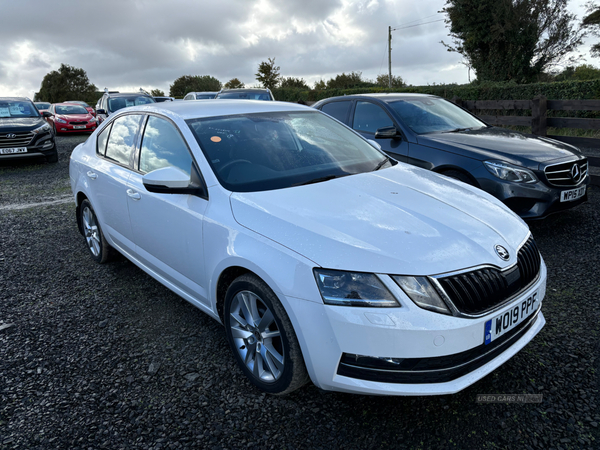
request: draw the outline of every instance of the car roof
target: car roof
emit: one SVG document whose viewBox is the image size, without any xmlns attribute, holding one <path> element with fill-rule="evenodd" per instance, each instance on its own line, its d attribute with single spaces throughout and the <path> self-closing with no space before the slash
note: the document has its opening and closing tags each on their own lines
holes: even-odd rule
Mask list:
<svg viewBox="0 0 600 450">
<path fill-rule="evenodd" d="M 232 89 L 223 89 L 218 93 L 235 92 L 246 92 L 250 93 L 253 92 L 258 93 L 262 93 L 269 92 L 269 90 L 265 88 L 236 88 Z"/>
<path fill-rule="evenodd" d="M 366 93 L 362 94 L 354 94 L 327 98 L 317 101 L 314 106 L 329 102 L 335 100 L 347 100 L 365 98 L 374 99 L 388 103 L 401 100 L 417 99 L 421 98 L 442 98 L 438 96 L 429 94 L 413 93 Z"/>
<path fill-rule="evenodd" d="M 169 113 L 173 113 L 185 120 L 195 118 L 269 112 L 316 111 L 310 107 L 288 102 L 277 102 L 279 101 L 268 102 L 257 100 L 229 100 L 225 101 L 217 99 L 212 99 L 199 102 L 165 102 L 142 105 L 125 108 L 118 112 L 127 111 L 131 112 L 136 111 L 145 112 Z"/>
<path fill-rule="evenodd" d="M 194 94 L 216 94 L 219 92 L 217 91 L 196 91 L 194 92 L 189 92 L 185 95 Z"/>
<path fill-rule="evenodd" d="M 108 93 L 103 95 L 107 95 L 110 97 L 118 97 L 137 96 L 144 96 L 152 98 L 152 96 L 146 93 L 140 92 L 132 92 L 128 93 Z"/>
<path fill-rule="evenodd" d="M 5 101 L 32 101 L 28 98 L 24 97 L 0 97 L 0 100 Z"/>
</svg>

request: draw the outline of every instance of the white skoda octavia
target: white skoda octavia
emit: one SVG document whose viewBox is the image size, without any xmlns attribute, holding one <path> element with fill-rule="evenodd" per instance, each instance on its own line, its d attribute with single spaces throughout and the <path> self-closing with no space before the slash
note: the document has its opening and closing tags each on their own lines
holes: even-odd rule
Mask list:
<svg viewBox="0 0 600 450">
<path fill-rule="evenodd" d="M 546 268 L 526 224 L 492 196 L 460 182 L 389 159 L 369 141 L 323 113 L 300 105 L 278 102 L 208 100 L 203 102 L 175 102 L 124 108 L 102 124 L 71 156 L 70 178 L 77 209 L 77 223 L 93 259 L 103 264 L 115 249 L 174 292 L 222 323 L 238 366 L 255 386 L 269 393 L 286 394 L 310 380 L 324 390 L 386 395 L 423 395 L 455 393 L 496 369 L 526 345 L 546 323 L 540 310 L 546 284 Z"/>
</svg>

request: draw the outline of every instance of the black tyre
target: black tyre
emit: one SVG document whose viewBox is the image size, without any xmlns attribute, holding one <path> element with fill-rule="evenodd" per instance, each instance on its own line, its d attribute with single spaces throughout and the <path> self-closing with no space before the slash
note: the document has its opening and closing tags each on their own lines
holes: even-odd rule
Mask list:
<svg viewBox="0 0 600 450">
<path fill-rule="evenodd" d="M 442 173 L 442 174 L 449 177 L 460 181 L 463 182 L 472 186 L 476 186 L 476 185 L 470 177 L 464 173 L 457 170 L 449 170 Z"/>
<path fill-rule="evenodd" d="M 53 153 L 49 154 L 51 155 L 46 156 L 46 159 L 48 163 L 57 163 L 59 159 L 58 152 L 56 145 L 55 143 L 55 147 Z"/>
<path fill-rule="evenodd" d="M 100 264 L 104 263 L 110 260 L 114 251 L 106 241 L 103 234 L 94 211 L 89 201 L 87 199 L 82 202 L 80 209 L 80 215 L 79 219 L 81 224 L 81 229 L 86 240 L 87 247 L 93 259 Z"/>
<path fill-rule="evenodd" d="M 251 274 L 246 274 L 237 278 L 230 286 L 226 294 L 224 316 L 227 338 L 239 367 L 254 385 L 268 393 L 280 395 L 289 393 L 305 384 L 309 379 L 298 341 L 287 313 L 272 290 L 259 278 Z"/>
</svg>

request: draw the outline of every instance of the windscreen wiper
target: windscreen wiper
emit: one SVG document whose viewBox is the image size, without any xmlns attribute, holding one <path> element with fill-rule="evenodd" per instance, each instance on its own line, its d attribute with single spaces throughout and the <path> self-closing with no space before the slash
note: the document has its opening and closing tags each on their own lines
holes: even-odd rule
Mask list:
<svg viewBox="0 0 600 450">
<path fill-rule="evenodd" d="M 377 165 L 373 170 L 374 171 L 376 171 L 382 168 L 383 164 L 384 166 L 389 160 L 390 162 L 390 158 L 386 156 L 384 160 Z"/>
<path fill-rule="evenodd" d="M 299 186 L 317 183 L 326 181 L 340 177 L 341 177 L 346 175 L 329 175 L 325 176 L 312 179 L 307 181 L 294 184 L 291 186 Z"/>
<path fill-rule="evenodd" d="M 465 128 L 458 128 L 451 130 L 445 131 L 445 133 L 453 133 L 465 131 L 469 131 L 473 128 L 468 128 L 469 127 Z"/>
</svg>

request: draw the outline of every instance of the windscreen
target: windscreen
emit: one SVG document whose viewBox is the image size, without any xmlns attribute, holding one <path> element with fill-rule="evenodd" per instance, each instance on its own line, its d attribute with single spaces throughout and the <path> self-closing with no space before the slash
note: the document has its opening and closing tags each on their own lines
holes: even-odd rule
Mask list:
<svg viewBox="0 0 600 450">
<path fill-rule="evenodd" d="M 108 107 L 110 112 L 114 112 L 121 109 L 126 107 L 142 105 L 150 103 L 156 103 L 154 99 L 150 97 L 142 95 L 132 95 L 127 97 L 118 97 L 110 98 L 108 102 Z"/>
<path fill-rule="evenodd" d="M 322 181 L 332 178 L 372 171 L 390 164 L 386 156 L 352 131 L 321 112 L 275 112 L 194 119 L 186 120 L 222 186 L 229 190 L 239 192 L 271 190 Z"/>
<path fill-rule="evenodd" d="M 222 99 L 242 99 L 257 100 L 261 100 L 270 101 L 271 99 L 269 94 L 265 92 L 223 92 L 218 94 L 217 98 Z"/>
<path fill-rule="evenodd" d="M 55 105 L 55 113 L 61 115 L 82 114 L 86 115 L 90 113 L 86 110 L 83 106 L 75 104 L 70 105 Z"/>
<path fill-rule="evenodd" d="M 391 107 L 400 117 L 405 125 L 418 134 L 423 134 L 437 132 L 446 132 L 465 129 L 479 129 L 487 126 L 475 117 L 452 103 L 440 98 L 423 98 L 421 99 L 410 99 L 392 102 L 388 103 Z"/>
<path fill-rule="evenodd" d="M 37 108 L 29 101 L 20 101 L 0 100 L 0 118 L 17 118 L 36 117 L 40 117 L 40 114 Z"/>
</svg>

